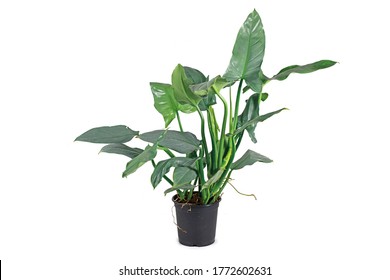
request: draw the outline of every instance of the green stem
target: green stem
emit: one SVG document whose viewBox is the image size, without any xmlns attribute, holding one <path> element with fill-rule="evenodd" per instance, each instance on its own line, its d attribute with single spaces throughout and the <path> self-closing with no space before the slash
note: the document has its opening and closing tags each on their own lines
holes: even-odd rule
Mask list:
<svg viewBox="0 0 390 280">
<path fill-rule="evenodd" d="M 207 192 L 207 190 L 201 191 L 202 187 L 202 186 L 205 182 L 203 159 L 204 156 L 206 159 L 206 166 L 210 166 L 210 157 L 208 153 L 208 151 L 205 132 L 205 122 L 203 114 L 199 108 L 200 107 L 196 107 L 197 110 L 201 119 L 201 129 L 202 143 L 199 158 L 201 159 L 197 161 L 198 163 L 198 170 L 200 177 L 200 181 L 199 190 L 201 193 L 202 199 L 203 201 L 207 201 L 209 196 Z"/>
<path fill-rule="evenodd" d="M 182 191 L 178 189 L 176 190 L 178 197 L 179 195 L 179 197 L 181 201 L 185 201 L 185 193 Z"/>
<path fill-rule="evenodd" d="M 227 181 L 230 177 L 231 172 L 230 167 L 233 161 L 237 150 L 235 145 L 234 140 L 231 136 L 229 139 L 229 150 L 224 159 L 223 165 L 222 165 L 221 169 L 225 169 L 221 176 L 220 180 L 217 182 L 212 190 L 212 194 L 211 194 L 213 197 L 216 196 L 218 197 L 222 191 L 221 192 L 221 188 L 223 189 L 226 184 L 226 179 Z"/>
<path fill-rule="evenodd" d="M 244 133 L 245 132 L 241 132 L 238 137 L 238 139 L 235 145 L 236 145 L 236 151 L 238 149 L 241 143 Z"/>
<path fill-rule="evenodd" d="M 232 171 L 233 170 L 230 170 L 225 179 L 223 182 L 222 186 L 219 188 L 215 195 L 213 195 L 213 198 L 211 203 L 214 203 L 220 196 L 223 190 L 227 184 L 230 178 Z"/>
<path fill-rule="evenodd" d="M 177 110 L 176 114 L 179 126 L 181 132 L 183 132 L 183 129 L 180 117 L 179 113 Z"/>
<path fill-rule="evenodd" d="M 169 179 L 165 174 L 163 177 L 172 187 L 174 185 L 173 181 Z M 151 161 L 154 168 L 156 167 L 156 164 L 154 160 Z"/>
<path fill-rule="evenodd" d="M 212 145 L 211 158 L 211 164 L 208 168 L 209 176 L 210 178 L 214 173 L 217 168 L 218 164 L 218 147 L 216 139 L 219 137 L 217 135 L 216 120 L 213 108 L 210 106 L 207 111 L 207 116 L 209 132 L 211 140 Z"/>
<path fill-rule="evenodd" d="M 190 201 L 192 197 L 193 193 L 193 189 L 192 189 L 188 191 L 187 196 L 187 201 Z"/>
<path fill-rule="evenodd" d="M 159 147 L 159 149 L 163 150 L 166 154 L 172 158 L 176 156 L 167 148 L 163 147 Z"/>
<path fill-rule="evenodd" d="M 204 153 L 204 155 L 206 158 L 206 164 L 209 165 L 210 163 L 210 159 L 209 157 L 207 144 L 205 132 L 205 122 L 203 114 L 199 108 L 198 106 L 197 109 L 197 110 L 201 119 L 201 132 L 202 140 L 203 154 L 201 154 L 201 158 L 202 157 Z"/>
<path fill-rule="evenodd" d="M 234 119 L 233 128 L 233 132 L 237 127 L 238 119 L 238 115 L 240 99 L 242 86 L 243 83 L 243 79 L 241 79 L 239 84 L 237 93 L 235 107 Z"/>
<path fill-rule="evenodd" d="M 224 112 L 223 121 L 221 129 L 220 143 L 218 161 L 218 165 L 221 166 L 222 164 L 223 158 L 225 151 L 224 146 L 226 135 L 225 133 L 226 129 L 227 119 L 229 114 L 228 109 L 228 105 L 225 99 L 220 93 L 216 91 L 217 96 L 220 98 L 223 103 L 224 108 Z"/>
<path fill-rule="evenodd" d="M 229 87 L 229 132 L 232 133 L 233 131 L 233 109 L 232 100 L 231 87 Z"/>
</svg>

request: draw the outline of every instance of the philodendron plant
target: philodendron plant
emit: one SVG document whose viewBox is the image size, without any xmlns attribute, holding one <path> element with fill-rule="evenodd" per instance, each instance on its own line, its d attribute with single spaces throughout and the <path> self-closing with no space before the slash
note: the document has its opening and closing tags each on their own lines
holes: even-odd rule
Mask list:
<svg viewBox="0 0 390 280">
<path fill-rule="evenodd" d="M 294 65 L 286 67 L 273 76 L 266 76 L 261 69 L 265 48 L 265 32 L 259 15 L 255 9 L 247 18 L 238 33 L 229 64 L 225 73 L 210 79 L 200 71 L 194 68 L 177 65 L 173 71 L 170 84 L 154 82 L 150 84 L 156 110 L 161 114 L 165 122 L 165 129 L 148 132 L 140 132 L 123 125 L 98 127 L 90 130 L 77 137 L 76 141 L 107 144 L 102 148 L 101 152 L 120 154 L 130 158 L 123 173 L 123 177 L 127 177 L 147 162 L 151 162 L 153 169 L 150 182 L 155 189 L 164 179 L 168 184 L 165 194 L 175 191 L 182 202 L 191 202 L 199 204 L 211 204 L 218 200 L 229 181 L 233 172 L 258 162 L 267 163 L 273 162 L 270 158 L 251 150 L 246 150 L 240 157 L 238 152 L 244 136 L 248 135 L 252 141 L 256 143 L 255 130 L 258 123 L 262 122 L 287 108 L 283 108 L 260 115 L 260 105 L 270 96 L 262 90 L 266 84 L 274 80 L 283 81 L 292 73 L 308 73 L 333 66 L 336 62 L 328 60 L 321 60 L 307 65 Z M 192 133 L 185 130 L 180 118 L 180 114 L 191 114 L 200 119 L 199 133 Z M 136 148 L 125 145 L 135 137 L 149 143 L 145 148 Z M 214 109 L 218 104 L 223 108 L 221 116 L 217 116 Z M 167 159 L 155 161 L 158 152 L 165 154 Z M 172 122 L 176 119 L 178 129 L 172 129 Z M 247 102 L 241 102 L 245 96 Z"/>
</svg>

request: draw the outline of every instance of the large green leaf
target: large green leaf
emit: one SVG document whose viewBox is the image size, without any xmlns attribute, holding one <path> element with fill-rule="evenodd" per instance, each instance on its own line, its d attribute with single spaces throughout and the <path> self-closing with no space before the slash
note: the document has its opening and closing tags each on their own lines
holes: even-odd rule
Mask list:
<svg viewBox="0 0 390 280">
<path fill-rule="evenodd" d="M 167 174 L 172 167 L 194 167 L 194 165 L 197 159 L 182 157 L 174 157 L 169 159 L 161 161 L 156 165 L 154 170 L 151 176 L 151 181 L 153 188 L 156 188 L 157 186 L 161 181 L 164 175 Z"/>
<path fill-rule="evenodd" d="M 109 144 L 103 147 L 100 151 L 101 152 L 117 154 L 124 155 L 128 157 L 133 158 L 137 156 L 143 152 L 143 150 L 138 148 L 132 148 L 127 146 L 127 145 L 119 143 L 115 143 L 117 144 Z"/>
<path fill-rule="evenodd" d="M 198 106 L 201 111 L 205 111 L 211 106 L 216 104 L 216 96 L 214 91 L 212 90 L 210 90 L 207 94 L 207 95 L 203 97 L 201 101 L 200 101 Z"/>
<path fill-rule="evenodd" d="M 261 19 L 256 10 L 254 10 L 247 18 L 243 25 L 241 27 L 238 33 L 233 50 L 231 59 L 228 67 L 223 77 L 230 81 L 236 81 L 242 79 L 244 79 L 249 86 L 256 92 L 258 92 L 260 87 L 258 83 L 261 83 L 260 73 L 264 55 L 265 47 L 265 35 Z"/>
<path fill-rule="evenodd" d="M 235 130 L 233 134 L 236 135 L 242 132 L 248 127 L 252 125 L 259 123 L 257 122 L 262 122 L 276 114 L 277 114 L 284 110 L 287 110 L 287 108 L 283 108 L 278 110 L 256 117 L 253 119 L 242 124 L 239 128 Z"/>
<path fill-rule="evenodd" d="M 106 126 L 94 128 L 87 131 L 76 138 L 75 141 L 81 141 L 93 143 L 101 143 L 105 144 L 118 143 L 125 143 L 129 141 L 139 134 L 139 131 L 134 131 L 124 125 L 118 125 L 116 126 Z"/>
<path fill-rule="evenodd" d="M 200 71 L 194 68 L 189 67 L 185 66 L 183 67 L 186 75 L 191 81 L 191 84 L 198 84 L 207 81 L 207 77 Z"/>
<path fill-rule="evenodd" d="M 172 86 L 174 90 L 174 95 L 176 100 L 181 104 L 187 104 L 196 107 L 199 102 L 200 102 L 201 98 L 201 97 L 197 95 L 192 92 L 189 86 L 192 84 L 192 80 L 190 79 L 186 76 L 185 71 L 182 65 L 178 64 L 174 70 L 172 74 Z"/>
<path fill-rule="evenodd" d="M 251 150 L 247 150 L 243 156 L 231 165 L 231 169 L 233 170 L 237 170 L 242 168 L 248 165 L 251 165 L 257 162 L 269 163 L 273 161 L 267 157 L 260 154 Z"/>
<path fill-rule="evenodd" d="M 174 96 L 174 91 L 171 85 L 167 84 L 157 83 L 150 83 L 152 93 L 153 93 L 154 102 L 154 106 L 159 113 L 163 116 L 165 123 L 166 128 L 176 116 L 178 109 L 178 105 L 179 105 Z"/>
<path fill-rule="evenodd" d="M 189 104 L 179 104 L 175 98 L 174 93 L 173 87 L 169 84 L 157 83 L 150 83 L 151 88 L 153 95 L 154 101 L 154 105 L 157 111 L 163 116 L 165 123 L 165 127 L 169 127 L 168 126 L 176 116 L 177 112 L 180 111 L 186 113 L 191 113 L 196 111 L 196 107 Z"/>
<path fill-rule="evenodd" d="M 322 60 L 306 65 L 294 65 L 286 67 L 279 71 L 279 73 L 273 76 L 270 80 L 277 80 L 281 81 L 287 78 L 290 74 L 294 73 L 298 73 L 302 74 L 309 73 L 330 67 L 336 64 L 337 62 L 329 60 Z"/>
<path fill-rule="evenodd" d="M 184 66 L 185 73 L 187 77 L 191 80 L 190 87 L 190 88 L 193 92 L 192 87 L 192 86 L 198 84 L 207 83 L 208 79 L 203 73 L 196 69 L 189 67 Z M 216 100 L 215 95 L 216 94 L 210 93 L 203 97 L 201 93 L 197 95 L 202 96 L 202 98 L 198 105 L 201 110 L 204 111 L 211 105 L 212 105 L 216 104 Z M 183 106 L 188 106 L 188 107 L 193 110 L 185 113 L 190 113 L 196 111 L 196 107 L 185 105 L 180 105 Z"/>
<path fill-rule="evenodd" d="M 196 179 L 198 175 L 196 171 L 192 168 L 179 166 L 180 167 L 176 167 L 173 174 L 173 178 L 174 186 L 182 186 L 188 184 L 189 184 Z"/>
<path fill-rule="evenodd" d="M 139 168 L 147 162 L 152 160 L 156 157 L 157 153 L 157 144 L 156 144 L 152 146 L 147 146 L 144 151 L 127 163 L 126 168 L 122 175 L 122 177 L 126 177 L 131 174 L 133 173 Z"/>
<path fill-rule="evenodd" d="M 163 138 L 159 141 L 159 145 L 173 150 L 184 154 L 188 154 L 194 151 L 199 149 L 200 142 L 195 135 L 189 132 L 183 132 L 172 130 L 167 130 Z M 144 133 L 139 135 L 139 138 L 144 141 L 151 143 L 156 143 L 160 136 L 163 130 L 157 130 L 150 132 Z"/>
</svg>

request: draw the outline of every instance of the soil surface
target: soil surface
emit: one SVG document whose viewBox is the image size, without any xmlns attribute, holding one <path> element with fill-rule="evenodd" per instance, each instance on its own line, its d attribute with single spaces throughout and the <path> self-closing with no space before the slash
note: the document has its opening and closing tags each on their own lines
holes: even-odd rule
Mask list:
<svg viewBox="0 0 390 280">
<path fill-rule="evenodd" d="M 190 204 L 201 205 L 202 205 L 201 201 L 201 197 L 199 193 L 198 192 L 194 192 L 192 196 L 191 200 L 181 200 L 177 195 L 174 200 L 174 201 L 178 203 Z M 220 199 L 219 197 L 218 202 Z"/>
</svg>

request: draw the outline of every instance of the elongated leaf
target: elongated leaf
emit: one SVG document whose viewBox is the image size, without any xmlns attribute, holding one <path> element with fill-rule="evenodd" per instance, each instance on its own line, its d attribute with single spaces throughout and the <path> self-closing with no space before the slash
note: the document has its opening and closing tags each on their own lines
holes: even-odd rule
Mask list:
<svg viewBox="0 0 390 280">
<path fill-rule="evenodd" d="M 182 167 L 178 166 L 180 167 L 176 167 L 173 174 L 173 178 L 174 186 L 182 186 L 188 184 L 189 184 L 197 178 L 197 172 L 192 168 L 186 167 Z"/>
<path fill-rule="evenodd" d="M 75 141 L 81 141 L 93 143 L 101 143 L 105 144 L 118 143 L 125 143 L 129 141 L 139 134 L 139 131 L 134 131 L 124 125 L 118 125 L 116 126 L 106 126 L 94 128 L 87 131 L 76 138 Z"/>
<path fill-rule="evenodd" d="M 129 147 L 126 145 L 124 144 L 118 143 L 116 144 L 110 144 L 103 147 L 100 151 L 101 152 L 117 154 L 124 155 L 128 157 L 133 158 L 137 156 L 143 152 L 143 150 L 138 148 L 133 148 Z"/>
<path fill-rule="evenodd" d="M 207 81 L 207 79 L 205 75 L 200 71 L 194 68 L 189 67 L 185 66 L 183 67 L 186 75 L 191 81 L 191 84 L 198 84 Z"/>
<path fill-rule="evenodd" d="M 271 112 L 257 117 L 243 124 L 238 129 L 237 128 L 233 134 L 236 135 L 244 131 L 248 126 L 256 124 L 259 122 L 262 122 L 276 114 L 277 114 L 284 110 L 288 110 L 287 108 L 283 108 L 276 111 Z"/>
<path fill-rule="evenodd" d="M 156 157 L 157 153 L 157 144 L 156 144 L 152 146 L 147 146 L 145 150 L 137 156 L 127 163 L 126 168 L 122 175 L 122 177 L 126 177 L 131 174 L 133 173 L 139 168 L 147 162 L 152 160 Z"/>
<path fill-rule="evenodd" d="M 259 116 L 259 104 L 260 94 L 256 93 L 252 95 L 251 95 L 249 99 L 247 100 L 246 105 L 243 112 L 238 118 L 238 127 L 239 127 L 243 124 Z M 257 141 L 255 135 L 256 124 L 251 124 L 253 125 L 249 125 L 246 129 L 252 141 L 252 142 L 256 143 Z"/>
<path fill-rule="evenodd" d="M 302 74 L 309 73 L 330 67 L 336 64 L 337 62 L 329 60 L 321 60 L 319 61 L 305 65 L 294 65 L 283 68 L 278 74 L 274 75 L 271 79 L 272 80 L 277 80 L 281 81 L 286 79 L 291 73 L 298 73 Z"/>
<path fill-rule="evenodd" d="M 159 113 L 163 116 L 165 123 L 166 128 L 176 116 L 178 109 L 178 105 L 179 105 L 174 96 L 174 91 L 172 86 L 168 84 L 156 83 L 150 83 L 152 93 L 153 93 L 154 102 L 154 106 Z"/>
<path fill-rule="evenodd" d="M 173 150 L 184 154 L 188 154 L 194 151 L 199 149 L 200 142 L 195 135 L 189 132 L 183 132 L 172 130 L 167 130 L 164 136 L 160 142 L 159 140 L 159 145 Z M 144 141 L 151 143 L 155 143 L 158 139 L 163 131 L 161 130 L 158 130 L 150 132 L 144 133 L 139 135 L 139 138 Z"/>
<path fill-rule="evenodd" d="M 193 167 L 197 159 L 182 157 L 174 157 L 169 159 L 161 161 L 157 164 L 151 176 L 151 181 L 153 188 L 156 188 L 157 186 L 161 181 L 164 175 L 167 174 L 172 167 Z"/>
<path fill-rule="evenodd" d="M 178 64 L 174 70 L 172 74 L 172 86 L 174 90 L 174 95 L 176 100 L 181 104 L 187 104 L 196 107 L 199 102 L 200 102 L 201 98 L 201 97 L 197 95 L 192 92 L 189 86 L 192 84 L 192 80 L 191 80 L 186 76 L 185 71 L 182 65 Z"/>
<path fill-rule="evenodd" d="M 164 191 L 164 195 L 168 194 L 169 193 L 180 189 L 181 190 L 190 190 L 196 188 L 196 186 L 195 185 L 187 184 L 186 185 L 176 186 L 169 188 Z"/>
<path fill-rule="evenodd" d="M 224 172 L 224 169 L 221 169 L 217 171 L 206 183 L 202 185 L 201 189 L 203 190 L 208 188 L 218 181 L 221 177 Z"/>
<path fill-rule="evenodd" d="M 265 35 L 261 19 L 256 10 L 254 10 L 247 18 L 246 20 L 239 30 L 235 43 L 230 63 L 223 77 L 230 81 L 238 81 L 236 80 L 244 79 L 249 86 L 256 91 L 258 91 L 259 87 L 258 83 L 261 81 L 260 76 L 261 66 L 263 61 L 265 46 Z"/>
<path fill-rule="evenodd" d="M 231 165 L 231 169 L 233 170 L 237 170 L 242 168 L 248 165 L 251 165 L 257 162 L 270 163 L 273 161 L 267 157 L 260 154 L 251 150 L 247 150 L 243 156 L 238 160 Z"/>
</svg>

